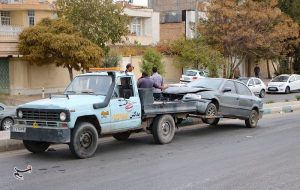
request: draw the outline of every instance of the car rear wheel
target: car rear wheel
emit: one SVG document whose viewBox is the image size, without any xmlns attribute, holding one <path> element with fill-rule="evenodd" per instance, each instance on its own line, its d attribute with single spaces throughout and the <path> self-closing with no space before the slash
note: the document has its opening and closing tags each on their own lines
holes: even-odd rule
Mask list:
<svg viewBox="0 0 300 190">
<path fill-rule="evenodd" d="M 131 133 L 129 132 L 125 132 L 123 133 L 118 133 L 113 135 L 114 138 L 119 141 L 123 141 L 128 140 L 129 136 L 130 138 Z"/>
<path fill-rule="evenodd" d="M 285 92 L 285 94 L 289 94 L 290 92 L 290 87 L 286 87 Z"/>
<path fill-rule="evenodd" d="M 258 114 L 257 110 L 252 110 L 250 114 L 248 119 L 245 120 L 246 127 L 250 128 L 254 128 L 257 127 L 258 122 L 259 118 L 259 114 Z"/>
<path fill-rule="evenodd" d="M 27 140 L 23 140 L 23 144 L 25 148 L 29 151 L 33 153 L 41 153 L 45 151 L 49 148 L 50 144 L 51 143 L 45 142 L 33 141 Z"/>
<path fill-rule="evenodd" d="M 206 109 L 205 115 L 209 117 L 209 116 L 213 117 L 217 115 L 218 111 L 217 106 L 213 103 L 209 103 Z M 202 121 L 207 124 L 212 125 L 217 125 L 220 119 L 221 118 L 203 118 Z"/>
<path fill-rule="evenodd" d="M 95 154 L 98 144 L 98 133 L 95 127 L 91 123 L 83 122 L 78 124 L 77 124 L 73 130 L 72 129 L 71 141 L 69 145 L 69 148 L 73 155 L 78 158 L 87 158 L 91 157 Z"/>
<path fill-rule="evenodd" d="M 11 118 L 6 118 L 2 121 L 1 125 L 1 129 L 5 131 L 9 131 L 12 126 L 13 126 L 14 122 Z"/>
<path fill-rule="evenodd" d="M 266 93 L 264 89 L 263 88 L 260 92 L 259 96 L 260 98 L 264 98 Z"/>
<path fill-rule="evenodd" d="M 157 144 L 165 144 L 169 143 L 173 140 L 175 133 L 176 128 L 175 126 L 175 122 L 172 116 L 170 115 L 162 115 L 155 118 L 152 128 L 152 132 L 154 140 Z"/>
</svg>

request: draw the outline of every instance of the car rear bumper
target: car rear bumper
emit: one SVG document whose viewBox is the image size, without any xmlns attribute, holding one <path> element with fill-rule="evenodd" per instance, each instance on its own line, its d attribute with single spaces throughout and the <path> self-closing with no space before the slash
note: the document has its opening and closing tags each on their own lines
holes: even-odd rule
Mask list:
<svg viewBox="0 0 300 190">
<path fill-rule="evenodd" d="M 26 125 L 18 124 L 17 124 L 13 126 L 11 133 L 11 139 L 22 140 L 40 141 L 44 142 L 57 143 L 70 143 L 71 131 L 69 128 L 33 128 Z M 17 132 L 13 130 L 17 127 L 22 128 L 26 127 L 26 130 L 22 132 Z"/>
</svg>

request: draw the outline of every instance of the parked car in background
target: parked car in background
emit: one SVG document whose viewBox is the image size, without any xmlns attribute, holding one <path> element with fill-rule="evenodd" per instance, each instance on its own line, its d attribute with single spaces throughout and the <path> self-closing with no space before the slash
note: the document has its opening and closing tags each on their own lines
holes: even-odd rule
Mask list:
<svg viewBox="0 0 300 190">
<path fill-rule="evenodd" d="M 269 82 L 267 88 L 267 93 L 284 93 L 288 94 L 292 91 L 295 91 L 300 90 L 300 75 L 292 74 L 293 75 L 283 74 L 276 77 Z"/>
<path fill-rule="evenodd" d="M 10 129 L 14 123 L 14 119 L 13 118 L 15 117 L 16 109 L 13 107 L 9 107 L 1 103 L 0 104 L 0 129 L 3 130 L 7 131 L 10 130 Z"/>
<path fill-rule="evenodd" d="M 186 70 L 180 79 L 181 84 L 182 83 L 186 83 L 194 81 L 200 79 L 208 77 L 208 72 L 204 70 L 200 71 L 198 70 Z"/>
<path fill-rule="evenodd" d="M 259 96 L 260 98 L 264 98 L 266 93 L 266 86 L 262 80 L 258 78 L 254 77 L 241 77 L 237 79 L 237 80 L 242 82 L 249 87 L 249 88 L 254 94 Z"/>
<path fill-rule="evenodd" d="M 203 79 L 194 81 L 189 83 L 184 86 L 178 87 L 169 87 L 163 92 L 163 96 L 168 99 L 175 100 L 182 100 L 184 101 L 196 99 L 204 103 L 204 107 L 206 111 L 205 115 L 212 116 L 219 116 L 225 118 L 230 118 L 234 119 L 237 118 L 245 121 L 246 126 L 252 128 L 256 127 L 258 121 L 262 116 L 262 110 L 263 104 L 262 100 L 254 95 L 251 91 L 244 83 L 234 80 L 218 78 L 205 78 Z M 202 118 L 203 122 L 208 124 L 215 125 L 218 123 L 220 118 L 216 117 L 206 118 Z"/>
</svg>

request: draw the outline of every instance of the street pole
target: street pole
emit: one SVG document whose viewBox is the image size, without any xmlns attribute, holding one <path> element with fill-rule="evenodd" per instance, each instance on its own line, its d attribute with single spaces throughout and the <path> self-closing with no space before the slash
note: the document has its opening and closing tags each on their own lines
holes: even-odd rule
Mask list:
<svg viewBox="0 0 300 190">
<path fill-rule="evenodd" d="M 195 32 L 194 30 L 195 35 L 194 38 L 197 38 L 198 36 L 198 30 L 197 27 L 198 29 L 199 19 L 199 12 L 198 8 L 199 4 L 199 0 L 196 0 L 195 16 Z"/>
</svg>

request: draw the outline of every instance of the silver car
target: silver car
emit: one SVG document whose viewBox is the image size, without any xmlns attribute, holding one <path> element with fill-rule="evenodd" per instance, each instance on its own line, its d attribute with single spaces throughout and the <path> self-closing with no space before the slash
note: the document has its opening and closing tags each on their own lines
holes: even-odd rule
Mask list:
<svg viewBox="0 0 300 190">
<path fill-rule="evenodd" d="M 1 103 L 0 104 L 0 129 L 3 130 L 7 131 L 10 130 L 11 126 L 14 124 L 14 120 L 13 118 L 15 117 L 16 109 L 13 107 L 9 107 Z"/>
<path fill-rule="evenodd" d="M 205 78 L 189 83 L 182 87 L 171 87 L 167 88 L 164 92 L 164 96 L 169 99 L 178 100 L 184 100 L 188 94 L 196 94 L 201 96 L 200 100 L 205 109 L 205 110 L 202 114 L 205 116 L 213 116 L 211 117 L 203 117 L 203 122 L 213 125 L 216 125 L 221 117 L 226 118 L 240 119 L 244 120 L 247 127 L 253 128 L 257 126 L 258 121 L 262 116 L 263 103 L 261 99 L 255 96 L 251 91 L 244 83 L 234 80 L 218 78 Z"/>
</svg>

